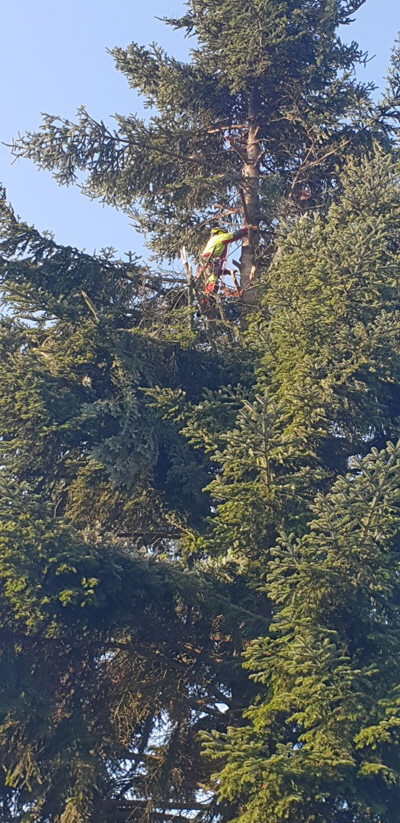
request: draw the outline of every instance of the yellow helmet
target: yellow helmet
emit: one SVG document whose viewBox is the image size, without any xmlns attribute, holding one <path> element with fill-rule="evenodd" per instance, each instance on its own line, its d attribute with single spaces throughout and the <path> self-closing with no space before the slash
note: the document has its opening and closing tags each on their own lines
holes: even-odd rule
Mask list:
<svg viewBox="0 0 400 823">
<path fill-rule="evenodd" d="M 215 227 L 211 229 L 211 235 L 224 234 L 226 233 L 226 230 L 220 227 Z"/>
</svg>

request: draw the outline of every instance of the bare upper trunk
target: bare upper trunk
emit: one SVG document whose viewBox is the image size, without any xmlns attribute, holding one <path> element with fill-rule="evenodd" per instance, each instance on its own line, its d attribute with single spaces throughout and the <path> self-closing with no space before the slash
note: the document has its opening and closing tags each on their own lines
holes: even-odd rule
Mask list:
<svg viewBox="0 0 400 823">
<path fill-rule="evenodd" d="M 259 128 L 258 123 L 258 108 L 257 93 L 254 89 L 249 95 L 248 124 L 249 124 L 246 143 L 246 160 L 243 165 L 243 180 L 242 193 L 245 224 L 259 226 L 259 179 L 260 175 L 259 162 L 260 149 L 258 135 Z M 254 304 L 256 290 L 252 285 L 255 268 L 255 243 L 257 239 L 257 234 L 249 230 L 248 236 L 243 242 L 241 260 L 241 281 L 244 292 L 243 298 L 245 303 L 250 305 Z"/>
</svg>

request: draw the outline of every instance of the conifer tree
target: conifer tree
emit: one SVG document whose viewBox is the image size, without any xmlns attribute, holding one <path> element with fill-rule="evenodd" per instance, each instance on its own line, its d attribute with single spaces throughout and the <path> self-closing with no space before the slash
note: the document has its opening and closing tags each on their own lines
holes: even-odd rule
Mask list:
<svg viewBox="0 0 400 823">
<path fill-rule="evenodd" d="M 162 294 L 152 301 L 139 295 L 147 272 L 133 262 L 126 264 L 64 248 L 19 221 L 2 197 L 1 278 L 8 311 L 1 324 L 1 396 L 2 416 L 0 510 L 1 648 L 2 653 L 0 742 L 4 779 L 0 792 L 5 819 L 13 823 L 26 813 L 29 820 L 70 822 L 100 819 L 111 803 L 110 814 L 126 814 L 196 807 L 207 816 L 215 801 L 198 804 L 197 788 L 209 780 L 209 765 L 200 759 L 198 730 L 223 725 L 227 683 L 241 678 L 240 652 L 244 642 L 267 626 L 264 619 L 204 569 L 193 569 L 194 538 L 204 530 L 210 510 L 210 496 L 203 490 L 209 475 L 208 461 L 188 446 L 172 423 L 157 417 L 151 393 L 183 386 L 191 402 L 199 402 L 204 386 L 214 389 L 229 359 L 205 347 L 200 334 L 199 349 L 180 346 L 166 332 L 163 319 L 170 296 Z M 155 336 L 155 316 L 162 318 Z"/>
<path fill-rule="evenodd" d="M 337 26 L 347 24 L 364 0 L 324 0 L 320 2 L 257 0 L 249 4 L 245 0 L 191 0 L 183 17 L 165 22 L 196 38 L 190 63 L 180 63 L 155 45 L 145 48 L 133 42 L 127 49 L 113 49 L 116 64 L 150 110 L 149 119 L 117 116 L 115 130 L 93 120 L 83 107 L 76 123 L 46 115 L 40 131 L 15 141 L 14 155 L 31 158 L 42 168 L 51 169 L 59 183 L 73 183 L 82 172 L 86 177 L 84 191 L 126 211 L 160 257 L 175 258 L 182 243 L 196 255 L 213 220 L 234 225 L 259 225 L 258 254 L 251 233 L 242 245 L 241 274 L 247 300 L 251 271 L 257 259 L 270 257 L 278 204 L 282 195 L 296 197 L 299 186 L 311 186 L 315 203 L 320 203 L 323 192 L 333 186 L 337 171 L 346 155 L 370 144 L 372 136 L 385 141 L 390 130 L 390 100 L 374 108 L 367 88 L 353 79 L 354 68 L 364 57 L 355 43 L 344 45 L 337 36 Z"/>
<path fill-rule="evenodd" d="M 397 646 L 398 445 L 399 327 L 399 171 L 392 143 L 399 91 L 396 54 L 387 97 L 374 107 L 367 89 L 353 81 L 352 70 L 361 57 L 357 45 L 343 46 L 335 31 L 362 2 L 191 1 L 183 18 L 167 22 L 198 38 L 189 65 L 178 63 L 155 47 L 113 51 L 118 65 L 152 108 L 150 119 L 119 118 L 114 134 L 81 111 L 78 125 L 46 118 L 41 132 L 18 140 L 14 151 L 52 169 L 60 182 L 69 183 L 82 171 L 87 173 L 86 192 L 124 209 L 149 236 L 157 257 L 174 258 L 182 241 L 197 254 L 204 228 L 216 220 L 259 225 L 258 244 L 244 243 L 241 274 L 246 287 L 257 259 L 258 288 L 244 323 L 240 306 L 221 303 L 219 315 L 193 314 L 187 295 L 134 258 L 123 264 L 106 252 L 94 257 L 59 245 L 18 220 L 2 195 L 0 273 L 7 312 L 1 322 L 0 639 L 3 663 L 0 684 L 1 807 L 6 823 L 113 823 L 132 818 L 178 821 L 265 817 L 297 823 L 395 823 L 396 750 Z M 310 185 L 313 197 L 305 209 L 295 200 L 298 185 Z M 216 783 L 211 777 L 214 758 L 223 759 Z"/>
<path fill-rule="evenodd" d="M 323 823 L 394 822 L 398 819 L 399 751 L 399 589 L 398 574 L 399 528 L 399 446 L 389 444 L 380 454 L 375 448 L 363 461 L 353 459 L 348 477 L 338 479 L 327 496 L 318 495 L 313 506 L 314 519 L 303 538 L 282 535 L 275 549 L 266 587 L 275 609 L 270 635 L 253 642 L 247 650 L 247 665 L 263 688 L 261 698 L 245 712 L 247 726 L 229 729 L 223 750 L 227 763 L 218 777 L 219 796 L 239 802 L 242 810 L 237 819 L 250 822 L 265 817 L 272 823 L 319 820 Z M 221 757 L 221 741 L 208 741 L 213 757 Z"/>
</svg>

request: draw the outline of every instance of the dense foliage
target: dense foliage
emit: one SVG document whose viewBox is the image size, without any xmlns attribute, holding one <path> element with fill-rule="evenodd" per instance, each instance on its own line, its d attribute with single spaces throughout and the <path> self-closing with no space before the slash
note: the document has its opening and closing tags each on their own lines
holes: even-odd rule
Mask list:
<svg viewBox="0 0 400 823">
<path fill-rule="evenodd" d="M 352 73 L 362 56 L 355 44 L 343 45 L 335 32 L 362 3 L 339 0 L 239 1 L 193 0 L 183 18 L 168 23 L 197 37 L 190 64 L 180 64 L 156 48 L 115 50 L 117 64 L 152 109 L 148 119 L 120 118 L 114 134 L 82 112 L 76 125 L 47 118 L 40 133 L 21 138 L 14 149 L 70 184 L 81 171 L 87 174 L 86 191 L 132 213 L 160 259 L 176 257 L 182 241 L 194 255 L 214 219 L 259 226 L 258 237 L 244 239 L 241 262 L 244 301 L 219 298 L 206 309 L 183 281 L 175 285 L 133 257 L 122 263 L 106 252 L 94 257 L 62 246 L 17 219 L 3 193 L 0 205 L 0 274 L 6 310 L 1 321 L 0 562 L 0 814 L 7 823 L 116 823 L 129 819 L 222 821 L 312 823 L 396 823 L 399 782 L 399 590 L 400 194 L 396 140 L 400 82 L 396 52 L 386 97 L 376 106 Z M 295 197 L 299 185 L 309 185 L 312 196 L 305 206 Z M 257 265 L 256 287 L 248 274 Z"/>
</svg>

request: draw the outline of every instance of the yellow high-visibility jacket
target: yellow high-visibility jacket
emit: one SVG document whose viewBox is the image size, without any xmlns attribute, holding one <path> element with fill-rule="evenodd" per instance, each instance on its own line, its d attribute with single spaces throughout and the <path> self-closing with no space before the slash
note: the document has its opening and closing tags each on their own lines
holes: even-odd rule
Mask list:
<svg viewBox="0 0 400 823">
<path fill-rule="evenodd" d="M 247 229 L 243 229 L 229 233 L 227 232 L 211 236 L 200 256 L 205 260 L 213 259 L 217 260 L 220 259 L 221 261 L 225 259 L 227 255 L 227 246 L 232 242 L 243 237 L 247 234 Z"/>
</svg>

